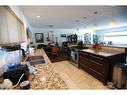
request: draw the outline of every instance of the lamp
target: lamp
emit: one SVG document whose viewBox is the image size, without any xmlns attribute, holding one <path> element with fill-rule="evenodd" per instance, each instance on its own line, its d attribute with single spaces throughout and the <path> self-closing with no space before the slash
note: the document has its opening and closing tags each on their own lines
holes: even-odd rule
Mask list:
<svg viewBox="0 0 127 95">
<path fill-rule="evenodd" d="M 110 21 L 109 26 L 111 27 L 115 26 L 115 20 L 113 14 L 114 16 L 113 6 L 111 6 L 111 16 L 112 20 Z"/>
<path fill-rule="evenodd" d="M 94 31 L 97 27 L 97 23 L 94 23 L 93 26 Z"/>
<path fill-rule="evenodd" d="M 84 32 L 88 32 L 88 28 L 87 30 L 86 25 L 84 22 L 85 25 L 84 30 Z M 86 21 L 85 20 L 88 18 L 85 16 L 83 17 L 84 21 L 85 23 Z"/>
<path fill-rule="evenodd" d="M 109 24 L 111 28 L 112 27 L 115 26 L 115 19 L 112 19 Z"/>
<path fill-rule="evenodd" d="M 76 28 L 76 31 L 79 31 L 79 28 Z"/>
<path fill-rule="evenodd" d="M 84 32 L 88 32 L 88 30 L 85 26 L 84 31 Z"/>
<path fill-rule="evenodd" d="M 94 31 L 96 29 L 98 24 L 96 23 L 98 22 L 94 22 L 93 27 Z M 96 15 L 96 18 L 98 13 L 97 11 L 96 11 L 95 10 L 94 15 Z M 95 18 L 95 20 L 96 20 L 96 19 Z"/>
<path fill-rule="evenodd" d="M 55 32 L 52 30 L 53 26 L 54 25 L 48 25 L 50 30 L 48 33 L 47 40 L 48 41 L 50 41 L 54 38 L 53 37 L 51 34 L 51 33 Z M 51 40 L 51 35 L 52 37 L 52 38 Z"/>
<path fill-rule="evenodd" d="M 78 24 L 77 25 L 79 24 L 79 20 L 74 21 Z M 77 26 L 76 31 L 79 31 L 79 28 Z"/>
</svg>

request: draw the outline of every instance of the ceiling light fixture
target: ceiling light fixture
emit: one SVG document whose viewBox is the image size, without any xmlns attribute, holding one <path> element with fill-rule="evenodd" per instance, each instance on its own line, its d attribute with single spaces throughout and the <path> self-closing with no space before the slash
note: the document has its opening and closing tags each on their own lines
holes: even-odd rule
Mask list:
<svg viewBox="0 0 127 95">
<path fill-rule="evenodd" d="M 116 20 L 112 19 L 109 24 L 111 28 L 112 27 L 115 26 L 115 21 Z"/>
<path fill-rule="evenodd" d="M 85 26 L 84 31 L 84 32 L 88 32 L 88 30 Z"/>
<path fill-rule="evenodd" d="M 78 26 L 80 22 L 79 20 L 75 20 L 75 21 L 77 24 L 77 26 Z M 77 27 L 76 30 L 77 31 L 79 31 L 79 28 Z"/>
<path fill-rule="evenodd" d="M 79 20 L 76 20 L 76 22 L 79 22 Z"/>
<path fill-rule="evenodd" d="M 97 23 L 94 23 L 93 26 L 94 31 L 97 27 Z"/>
<path fill-rule="evenodd" d="M 86 19 L 88 17 L 84 16 L 83 19 Z"/>
<path fill-rule="evenodd" d="M 53 25 L 51 24 L 47 26 L 49 26 L 49 28 L 53 28 Z"/>
<path fill-rule="evenodd" d="M 83 28 L 84 32 L 88 32 L 88 29 L 86 27 L 86 21 L 87 17 L 85 16 L 83 17 L 84 21 L 84 30 Z"/>
<path fill-rule="evenodd" d="M 79 31 L 79 28 L 76 28 L 76 31 Z"/>
<path fill-rule="evenodd" d="M 111 6 L 111 17 L 112 19 L 109 24 L 110 27 L 114 27 L 115 25 L 114 13 L 113 6 Z"/>
<path fill-rule="evenodd" d="M 37 15 L 36 18 L 40 18 L 42 16 Z"/>
<path fill-rule="evenodd" d="M 98 25 L 97 22 L 94 22 L 93 27 L 94 31 L 96 29 Z M 93 12 L 96 16 L 97 17 L 98 12 L 96 11 L 94 12 Z"/>
<path fill-rule="evenodd" d="M 94 14 L 98 14 L 97 10 L 96 12 L 95 10 Z"/>
</svg>

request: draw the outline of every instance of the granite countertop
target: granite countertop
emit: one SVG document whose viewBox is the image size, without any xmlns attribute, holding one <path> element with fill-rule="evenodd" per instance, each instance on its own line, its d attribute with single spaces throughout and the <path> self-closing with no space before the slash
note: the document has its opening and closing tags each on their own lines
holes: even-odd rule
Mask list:
<svg viewBox="0 0 127 95">
<path fill-rule="evenodd" d="M 119 52 L 111 51 L 99 50 L 98 51 L 91 49 L 85 49 L 81 50 L 81 51 L 90 53 L 102 56 L 106 57 L 115 55 L 120 54 L 125 52 Z"/>
<path fill-rule="evenodd" d="M 39 55 L 44 57 L 45 61 L 45 63 L 41 64 L 36 64 L 35 66 L 37 69 L 38 70 L 33 73 L 35 73 L 35 77 L 33 81 L 30 82 L 30 89 L 68 89 L 68 87 L 66 83 L 59 74 L 58 74 L 54 71 L 54 67 L 49 59 L 46 54 L 44 50 L 42 49 L 37 49 L 36 52 L 33 52 L 35 53 L 29 56 L 39 56 Z"/>
<path fill-rule="evenodd" d="M 38 69 L 37 70 L 35 73 L 35 77 L 34 80 L 30 82 L 31 84 L 30 85 L 30 89 L 58 89 L 56 90 L 61 89 L 67 89 L 67 86 L 65 82 L 59 75 L 60 74 L 55 73 L 53 69 L 55 68 L 51 65 L 53 64 L 42 64 L 44 65 L 39 64 L 39 65 L 34 66 Z"/>
</svg>

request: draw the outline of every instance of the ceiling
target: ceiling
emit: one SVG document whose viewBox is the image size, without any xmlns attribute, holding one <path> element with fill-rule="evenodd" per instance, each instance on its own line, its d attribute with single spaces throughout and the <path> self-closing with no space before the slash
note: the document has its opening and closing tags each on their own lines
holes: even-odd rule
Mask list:
<svg viewBox="0 0 127 95">
<path fill-rule="evenodd" d="M 83 28 L 86 24 L 90 24 L 92 23 L 101 21 L 106 18 L 111 18 L 113 14 L 114 15 L 118 15 L 121 14 L 121 9 L 123 12 L 123 9 L 127 9 L 127 8 L 118 6 L 117 7 L 115 6 L 20 6 L 22 11 L 26 17 L 28 21 L 31 26 L 31 27 L 38 28 L 48 28 L 53 25 L 53 28 L 59 28 L 70 29 L 78 27 L 79 28 Z M 40 18 L 35 17 L 37 16 L 40 16 Z"/>
</svg>

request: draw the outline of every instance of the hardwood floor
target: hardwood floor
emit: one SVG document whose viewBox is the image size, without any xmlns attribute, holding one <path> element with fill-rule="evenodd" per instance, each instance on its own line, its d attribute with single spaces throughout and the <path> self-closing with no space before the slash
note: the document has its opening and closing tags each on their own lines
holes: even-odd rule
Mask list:
<svg viewBox="0 0 127 95">
<path fill-rule="evenodd" d="M 109 89 L 105 86 L 99 81 L 92 76 L 81 69 L 79 69 L 75 67 L 71 64 L 70 65 L 70 61 L 60 61 L 62 62 L 57 62 L 53 63 L 53 64 L 55 68 L 54 68 L 57 73 L 64 79 L 67 84 L 70 90 L 71 89 L 104 89 L 102 90 Z"/>
</svg>

